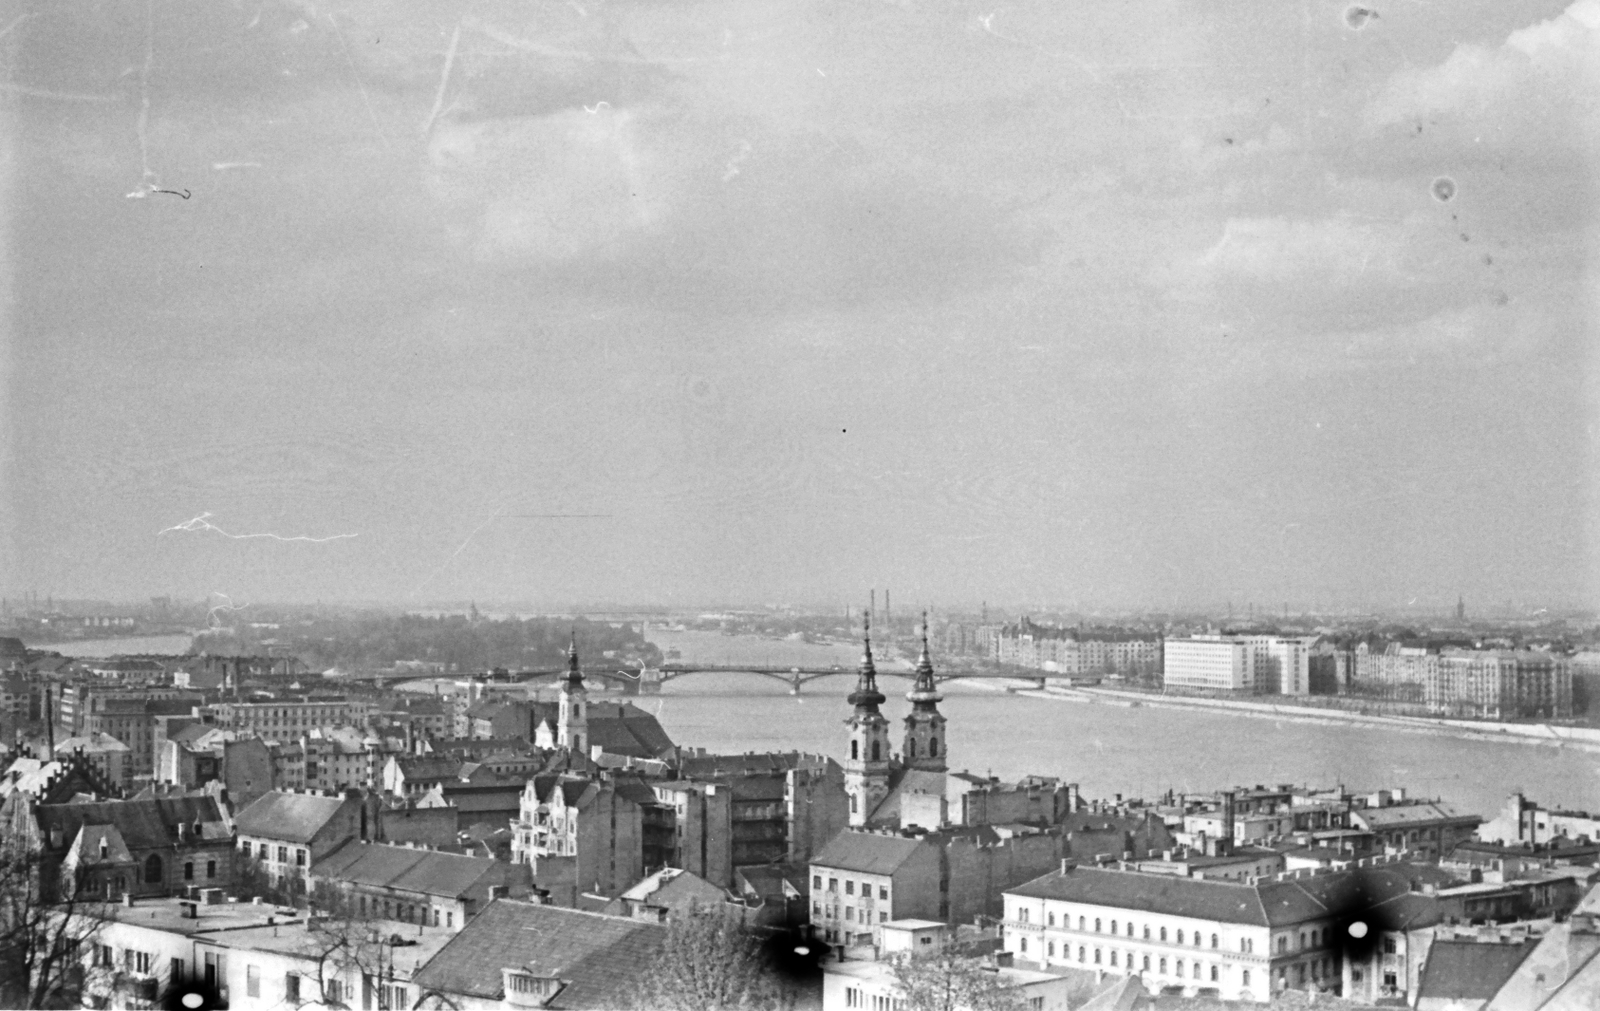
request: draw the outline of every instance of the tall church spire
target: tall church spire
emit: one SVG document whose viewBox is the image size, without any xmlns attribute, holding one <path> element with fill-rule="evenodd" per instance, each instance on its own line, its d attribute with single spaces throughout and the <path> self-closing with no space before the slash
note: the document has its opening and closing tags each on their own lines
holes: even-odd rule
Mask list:
<svg viewBox="0 0 1600 1011">
<path fill-rule="evenodd" d="M 876 672 L 871 650 L 870 629 L 870 617 L 864 616 L 864 650 L 858 670 L 858 682 L 855 690 L 847 699 L 856 709 L 857 713 L 877 713 L 879 705 L 886 701 L 886 697 L 879 691 L 876 681 Z"/>
<path fill-rule="evenodd" d="M 889 758 L 888 722 L 878 708 L 887 699 L 877 686 L 870 639 L 870 615 L 864 615 L 864 647 L 856 688 L 846 699 L 854 708 L 851 717 L 845 721 L 850 730 L 850 753 L 843 763 L 846 792 L 850 799 L 849 825 L 866 826 L 872 814 L 889 792 Z"/>
<path fill-rule="evenodd" d="M 937 690 L 928 642 L 928 613 L 922 612 L 922 647 L 916 668 L 917 674 L 914 685 L 906 698 L 913 703 L 912 712 L 906 717 L 903 754 L 907 767 L 932 772 L 944 772 L 947 768 L 945 749 L 945 717 L 938 711 L 937 704 L 943 697 Z"/>
<path fill-rule="evenodd" d="M 559 746 L 578 753 L 585 753 L 588 742 L 586 713 L 587 705 L 587 693 L 580 667 L 574 628 L 567 653 L 568 670 L 560 685 L 558 724 Z"/>
</svg>

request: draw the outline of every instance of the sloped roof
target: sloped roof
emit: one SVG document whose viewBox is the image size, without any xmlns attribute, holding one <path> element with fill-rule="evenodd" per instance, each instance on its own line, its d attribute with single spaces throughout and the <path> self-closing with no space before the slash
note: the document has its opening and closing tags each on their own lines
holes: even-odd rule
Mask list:
<svg viewBox="0 0 1600 1011">
<path fill-rule="evenodd" d="M 811 861 L 811 865 L 865 873 L 891 875 L 902 865 L 924 844 L 921 840 L 897 836 L 845 830 L 831 840 Z"/>
<path fill-rule="evenodd" d="M 168 848 L 179 839 L 177 826 L 201 823 L 201 838 L 206 841 L 230 839 L 231 832 L 225 815 L 214 797 L 167 797 L 155 799 L 62 804 L 40 804 L 34 812 L 40 829 L 47 835 L 58 828 L 66 839 L 74 837 L 84 825 L 114 825 L 131 849 Z"/>
<path fill-rule="evenodd" d="M 80 829 L 68 851 L 66 861 L 79 867 L 87 867 L 131 864 L 135 862 L 120 832 L 114 825 L 94 825 L 84 824 Z M 107 848 L 104 858 L 99 854 L 102 841 Z"/>
<path fill-rule="evenodd" d="M 563 980 L 566 984 L 546 1006 L 561 1009 L 606 1009 L 633 1006 L 635 993 L 667 933 L 662 925 L 563 908 L 502 899 L 488 904 L 412 978 L 425 996 L 430 991 L 493 1000 L 504 999 L 502 969 L 516 969 Z"/>
<path fill-rule="evenodd" d="M 55 748 L 56 754 L 71 754 L 79 750 L 83 751 L 86 755 L 109 753 L 131 752 L 131 748 L 116 738 L 103 732 L 98 732 L 87 735 L 72 737 L 58 743 Z"/>
<path fill-rule="evenodd" d="M 240 834 L 301 843 L 309 843 L 337 813 L 345 803 L 345 798 L 306 794 L 296 794 L 270 790 L 237 814 L 235 821 Z"/>
<path fill-rule="evenodd" d="M 483 893 L 490 885 L 501 884 L 519 885 L 524 889 L 531 885 L 531 870 L 527 864 L 500 863 L 493 859 L 354 840 L 350 840 L 320 861 L 316 869 L 316 877 L 361 885 L 391 888 L 453 898 L 461 898 Z"/>
<path fill-rule="evenodd" d="M 1312 877 L 1245 883 L 1074 866 L 1065 873 L 1053 872 L 1006 891 L 1010 895 L 1081 902 L 1131 910 L 1260 926 L 1288 925 L 1330 916 L 1342 916 L 1370 908 L 1384 900 L 1409 891 L 1410 883 L 1402 874 L 1376 869 L 1325 874 Z"/>
<path fill-rule="evenodd" d="M 1417 803 L 1375 808 L 1358 808 L 1351 811 L 1351 819 L 1376 832 L 1393 828 L 1455 820 L 1481 823 L 1483 819 L 1476 815 L 1464 814 L 1452 805 L 1438 802 Z"/>
<path fill-rule="evenodd" d="M 628 703 L 591 703 L 587 717 L 589 744 L 601 746 L 602 750 L 609 753 L 644 758 L 659 758 L 673 753 L 676 747 L 654 716 Z"/>
<path fill-rule="evenodd" d="M 1537 938 L 1508 943 L 1489 943 L 1440 939 L 1430 947 L 1418 987 L 1418 999 L 1489 1000 L 1495 996 L 1539 943 Z"/>
<path fill-rule="evenodd" d="M 453 756 L 429 756 L 403 757 L 395 759 L 399 770 L 408 780 L 440 779 L 454 778 L 463 762 Z"/>
</svg>

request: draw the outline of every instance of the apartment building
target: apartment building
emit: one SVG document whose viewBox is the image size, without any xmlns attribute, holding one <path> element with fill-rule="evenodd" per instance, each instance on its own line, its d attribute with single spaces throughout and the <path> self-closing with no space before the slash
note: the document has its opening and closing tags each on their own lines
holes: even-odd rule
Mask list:
<svg viewBox="0 0 1600 1011">
<path fill-rule="evenodd" d="M 262 703 L 219 703 L 211 707 L 217 726 L 255 734 L 269 741 L 298 740 L 314 729 L 329 730 L 341 727 L 366 728 L 375 708 L 372 703 L 354 700 L 319 701 L 276 700 Z"/>
<path fill-rule="evenodd" d="M 1162 679 L 1167 686 L 1215 691 L 1263 694 L 1308 695 L 1311 687 L 1310 663 L 1315 637 L 1287 637 L 1263 635 L 1232 635 L 1205 634 L 1165 640 Z"/>
</svg>

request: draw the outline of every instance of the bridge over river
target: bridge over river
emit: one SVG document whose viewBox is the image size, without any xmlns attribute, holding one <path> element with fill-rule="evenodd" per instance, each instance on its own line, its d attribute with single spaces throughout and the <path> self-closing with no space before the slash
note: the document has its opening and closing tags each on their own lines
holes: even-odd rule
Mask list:
<svg viewBox="0 0 1600 1011">
<path fill-rule="evenodd" d="M 596 665 L 585 665 L 584 678 L 601 679 L 620 684 L 626 694 L 655 694 L 666 681 L 693 675 L 720 677 L 753 673 L 789 684 L 791 694 L 800 694 L 803 684 L 826 677 L 857 676 L 856 667 L 843 665 L 816 666 L 722 663 L 703 663 L 672 661 L 653 667 L 640 664 L 627 668 L 607 668 Z M 957 680 L 1026 681 L 1039 688 L 1044 687 L 1045 677 L 1038 671 L 1017 668 L 1008 670 L 963 669 L 935 673 L 936 683 Z M 565 676 L 567 667 L 500 672 L 486 678 L 491 683 L 530 683 Z M 385 681 L 418 679 L 418 673 L 382 672 L 355 676 L 351 680 Z M 878 676 L 914 680 L 917 671 L 910 667 L 877 667 Z"/>
<path fill-rule="evenodd" d="M 675 661 L 652 667 L 642 665 L 634 669 L 608 670 L 596 668 L 584 670 L 585 677 L 597 677 L 620 682 L 628 693 L 658 693 L 663 682 L 691 675 L 756 674 L 789 684 L 792 694 L 799 694 L 804 684 L 824 677 L 857 675 L 857 669 L 846 665 L 806 666 L 723 663 L 698 663 Z M 1042 689 L 1045 679 L 1034 671 L 1018 671 L 958 670 L 935 674 L 936 683 L 959 679 L 980 680 L 1027 680 Z M 565 668 L 558 669 L 514 672 L 510 678 L 519 681 L 532 681 L 566 674 Z M 877 667 L 878 676 L 914 680 L 916 676 L 915 668 Z"/>
</svg>

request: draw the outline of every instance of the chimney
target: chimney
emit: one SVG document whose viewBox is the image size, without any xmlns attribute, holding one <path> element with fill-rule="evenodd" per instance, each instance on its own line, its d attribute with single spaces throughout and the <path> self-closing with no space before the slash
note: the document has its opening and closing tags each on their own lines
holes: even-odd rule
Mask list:
<svg viewBox="0 0 1600 1011">
<path fill-rule="evenodd" d="M 122 904 L 126 907 L 130 908 L 134 906 L 134 896 L 129 892 L 124 892 L 122 899 Z"/>
</svg>

